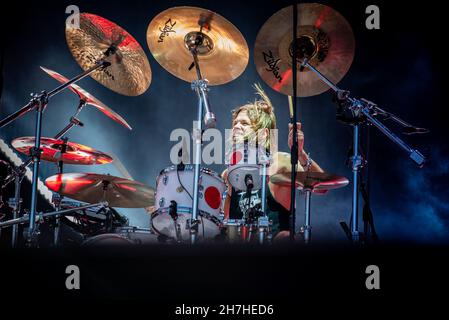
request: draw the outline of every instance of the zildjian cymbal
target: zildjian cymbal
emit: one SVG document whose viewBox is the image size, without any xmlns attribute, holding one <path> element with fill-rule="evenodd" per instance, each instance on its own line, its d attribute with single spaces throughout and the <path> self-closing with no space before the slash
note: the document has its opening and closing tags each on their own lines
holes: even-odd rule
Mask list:
<svg viewBox="0 0 449 320">
<path fill-rule="evenodd" d="M 121 116 L 111 109 L 104 104 L 99 100 L 76 84 L 74 83 L 69 86 L 69 89 L 77 95 L 81 100 L 85 101 L 86 104 L 91 105 L 95 107 L 102 112 L 107 116 L 127 128 L 131 130 L 131 126 Z M 45 68 L 41 66 L 40 68 L 52 77 L 61 83 L 65 83 L 69 81 L 66 77 L 52 70 Z"/>
<path fill-rule="evenodd" d="M 96 15 L 88 13 L 82 13 L 74 16 L 75 22 L 79 15 L 79 29 L 76 24 L 66 23 L 66 41 L 73 56 L 82 69 L 86 70 L 92 67 L 101 59 L 111 63 L 111 65 L 93 72 L 91 76 L 96 80 L 108 88 L 118 93 L 128 96 L 136 96 L 145 92 L 148 88 L 151 82 L 151 69 L 147 58 L 143 50 L 137 41 L 126 31 L 114 23 L 106 19 Z"/>
<path fill-rule="evenodd" d="M 308 58 L 309 63 L 334 83 L 338 83 L 348 71 L 353 60 L 355 48 L 355 42 L 351 26 L 342 15 L 330 7 L 315 3 L 303 3 L 298 5 L 298 18 L 297 39 L 293 42 L 293 6 L 283 8 L 268 19 L 258 33 L 255 44 L 254 57 L 257 70 L 262 79 L 274 90 L 287 95 L 292 95 L 292 62 L 293 48 L 297 47 L 297 96 L 302 97 L 313 96 L 326 91 L 330 88 L 310 70 L 306 67 L 300 72 L 300 67 L 304 58 Z"/>
<path fill-rule="evenodd" d="M 302 189 L 308 188 L 312 190 L 312 192 L 321 192 L 346 186 L 349 182 L 348 178 L 343 177 L 333 174 L 322 172 L 297 172 L 296 179 L 296 187 Z M 271 183 L 283 186 L 290 187 L 291 183 L 291 172 L 284 172 L 286 173 L 281 173 L 270 176 L 270 181 Z"/>
<path fill-rule="evenodd" d="M 190 83 L 198 78 L 193 64 L 193 57 L 189 47 L 201 37 L 201 43 L 197 42 L 197 53 L 202 74 L 208 81 L 210 85 L 219 85 L 232 81 L 241 75 L 247 66 L 249 57 L 249 49 L 243 36 L 233 24 L 218 14 L 208 10 L 200 8 L 183 6 L 171 8 L 159 13 L 150 23 L 147 30 L 147 40 L 150 51 L 161 66 L 173 75 Z"/>
<path fill-rule="evenodd" d="M 84 145 L 69 141 L 64 144 L 66 144 L 66 148 L 65 152 L 61 152 L 65 141 L 51 138 L 41 137 L 41 146 L 40 148 L 42 151 L 40 156 L 43 161 L 56 162 L 62 161 L 68 164 L 88 165 L 99 164 L 105 164 L 113 162 L 113 158 L 105 153 Z M 13 140 L 11 144 L 18 152 L 29 156 L 31 151 L 35 145 L 35 137 L 21 137 Z"/>
<path fill-rule="evenodd" d="M 154 205 L 155 199 L 155 194 L 154 189 L 139 182 L 114 176 L 91 173 L 65 173 L 52 176 L 46 179 L 45 183 L 48 188 L 55 192 L 73 199 L 89 203 L 97 203 L 103 201 L 107 201 L 110 207 L 138 208 L 142 208 Z"/>
</svg>

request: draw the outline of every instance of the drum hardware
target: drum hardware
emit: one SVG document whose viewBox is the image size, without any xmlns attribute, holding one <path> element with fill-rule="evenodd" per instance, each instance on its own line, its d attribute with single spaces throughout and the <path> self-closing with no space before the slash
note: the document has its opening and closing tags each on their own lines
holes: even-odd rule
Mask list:
<svg viewBox="0 0 449 320">
<path fill-rule="evenodd" d="M 296 176 L 295 185 L 294 187 L 302 191 L 305 196 L 305 222 L 301 229 L 301 233 L 303 234 L 305 243 L 309 243 L 311 240 L 311 198 L 312 194 L 324 194 L 331 190 L 344 187 L 349 183 L 349 179 L 337 175 L 323 172 L 314 172 L 307 171 L 303 172 L 297 172 Z M 291 187 L 291 173 L 289 172 L 272 175 L 270 178 L 270 182 L 282 186 Z"/>
<path fill-rule="evenodd" d="M 13 210 L 13 219 L 19 218 L 20 214 L 20 202 L 21 204 L 20 194 L 21 184 L 25 174 L 25 170 L 33 161 L 32 157 L 29 157 L 27 161 L 26 161 L 18 167 L 14 167 L 11 174 L 6 178 L 2 187 L 3 188 L 7 186 L 13 179 L 15 186 L 15 195 L 13 200 L 10 205 Z M 23 153 L 27 155 L 31 155 L 33 143 L 33 139 L 27 138 L 23 138 L 21 139 L 15 139 L 12 143 L 13 147 L 18 151 Z M 70 123 L 55 136 L 55 141 L 61 137 L 74 127 L 78 125 L 83 126 L 83 125 L 79 120 L 74 117 L 80 112 L 84 105 L 81 101 L 74 116 L 70 118 Z M 18 238 L 18 227 L 15 223 L 12 227 L 12 248 L 16 247 Z M 24 140 L 28 140 L 29 144 L 27 146 L 23 146 L 19 147 L 17 143 L 24 142 Z M 63 146 L 60 150 L 64 149 L 64 153 L 66 151 Z M 62 171 L 62 162 L 60 165 Z"/>
<path fill-rule="evenodd" d="M 304 66 L 308 68 L 312 71 L 337 94 L 338 104 L 344 108 L 346 108 L 352 112 L 358 120 L 353 126 L 353 152 L 351 160 L 353 175 L 353 193 L 351 223 L 351 240 L 355 243 L 359 243 L 360 238 L 360 234 L 358 230 L 358 202 L 359 192 L 358 187 L 359 174 L 363 160 L 359 152 L 359 132 L 360 126 L 365 122 L 378 128 L 382 133 L 396 144 L 408 154 L 410 159 L 418 165 L 421 169 L 427 160 L 419 151 L 414 149 L 409 146 L 380 121 L 376 119 L 376 115 L 381 114 L 383 110 L 378 108 L 376 104 L 365 99 L 360 99 L 349 97 L 349 91 L 345 91 L 340 89 L 315 68 L 305 59 L 303 62 Z"/>
<path fill-rule="evenodd" d="M 190 228 L 190 241 L 193 245 L 197 241 L 199 221 L 198 219 L 199 185 L 202 145 L 202 119 L 207 128 L 215 127 L 216 119 L 211 109 L 208 97 L 208 87 L 209 81 L 204 78 L 200 66 L 200 59 L 203 60 L 201 64 L 205 69 L 211 85 L 225 83 L 237 78 L 246 67 L 248 60 L 248 48 L 242 35 L 229 21 L 217 14 L 205 9 L 190 7 L 177 7 L 166 10 L 155 17 L 148 26 L 147 33 L 147 39 L 150 50 L 155 58 L 165 69 L 179 78 L 191 83 L 191 89 L 196 93 L 198 102 L 196 127 L 193 132 L 195 144 L 193 197 L 192 215 L 188 224 Z M 232 46 L 222 46 L 225 42 L 234 44 Z M 233 70 L 228 70 L 229 66 L 233 66 Z M 178 28 L 184 31 L 177 33 Z M 228 63 L 228 59 L 232 59 L 232 63 Z M 173 34 L 168 33 L 175 30 Z"/>
<path fill-rule="evenodd" d="M 19 118 L 32 110 L 36 110 L 35 144 L 30 154 L 33 164 L 32 190 L 29 221 L 29 240 L 35 239 L 35 223 L 38 181 L 40 162 L 40 149 L 42 125 L 42 114 L 51 98 L 65 89 L 72 84 L 90 75 L 103 84 L 113 90 L 123 94 L 134 95 L 144 92 L 148 87 L 151 80 L 151 72 L 148 61 L 142 49 L 135 39 L 120 27 L 105 19 L 98 16 L 83 13 L 79 15 L 80 21 L 80 28 L 74 28 L 67 23 L 66 28 L 66 39 L 73 56 L 85 71 L 49 92 L 43 91 L 38 94 L 33 94 L 30 102 L 17 111 L 0 121 L 0 128 Z M 102 28 L 106 26 L 115 32 L 104 33 Z M 137 66 L 139 72 L 134 72 Z"/>
<path fill-rule="evenodd" d="M 176 240 L 177 242 L 181 242 L 182 240 L 180 226 L 177 222 L 178 217 L 177 210 L 177 205 L 176 201 L 171 200 L 170 203 L 169 210 L 169 214 L 173 220 L 175 230 L 176 234 Z"/>
<path fill-rule="evenodd" d="M 105 202 L 98 202 L 100 203 L 91 204 L 75 208 L 67 209 L 45 213 L 42 212 L 35 216 L 35 220 L 34 223 L 36 224 L 43 221 L 44 217 L 45 218 L 53 217 L 58 215 L 62 216 L 79 210 L 87 209 L 95 207 L 107 207 L 109 203 Z M 21 217 L 2 222 L 0 222 L 0 228 L 3 228 L 18 224 L 29 223 L 29 219 L 30 214 L 26 214 Z"/>
</svg>

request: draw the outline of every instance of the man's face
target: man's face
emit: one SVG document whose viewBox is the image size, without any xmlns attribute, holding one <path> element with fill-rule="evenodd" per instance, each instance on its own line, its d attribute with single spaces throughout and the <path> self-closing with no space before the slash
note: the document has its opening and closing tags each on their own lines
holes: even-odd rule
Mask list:
<svg viewBox="0 0 449 320">
<path fill-rule="evenodd" d="M 240 112 L 239 112 L 237 116 L 234 120 L 232 124 L 232 133 L 234 138 L 240 138 L 244 137 L 246 133 L 248 133 L 252 130 L 251 126 L 251 122 L 245 110 L 244 110 Z"/>
</svg>

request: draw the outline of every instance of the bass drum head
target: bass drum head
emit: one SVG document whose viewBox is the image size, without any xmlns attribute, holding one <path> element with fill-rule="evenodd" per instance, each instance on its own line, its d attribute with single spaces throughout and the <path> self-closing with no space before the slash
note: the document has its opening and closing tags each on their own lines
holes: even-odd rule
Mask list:
<svg viewBox="0 0 449 320">
<path fill-rule="evenodd" d="M 153 213 L 151 222 L 154 230 L 161 235 L 177 240 L 176 231 L 174 222 L 167 210 L 162 209 Z M 203 211 L 199 211 L 199 218 L 200 223 L 198 227 L 198 234 L 199 238 L 208 239 L 213 239 L 221 232 L 219 227 L 220 223 L 219 219 Z M 190 233 L 188 227 L 188 220 L 192 218 L 190 213 L 178 213 L 178 218 L 176 222 L 178 224 L 181 237 L 180 241 L 186 241 L 190 239 Z"/>
</svg>

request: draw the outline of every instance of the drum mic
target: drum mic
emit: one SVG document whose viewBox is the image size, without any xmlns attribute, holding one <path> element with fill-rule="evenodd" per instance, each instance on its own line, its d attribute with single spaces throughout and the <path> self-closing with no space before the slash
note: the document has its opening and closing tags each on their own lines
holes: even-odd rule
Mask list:
<svg viewBox="0 0 449 320">
<path fill-rule="evenodd" d="M 175 222 L 176 221 L 178 217 L 177 210 L 177 202 L 171 199 L 169 209 L 169 214 L 172 218 Z"/>
<path fill-rule="evenodd" d="M 252 175 L 250 174 L 246 174 L 245 177 L 245 184 L 247 188 L 251 190 L 254 186 L 252 178 Z"/>
<path fill-rule="evenodd" d="M 250 203 L 250 199 L 252 190 L 254 186 L 253 179 L 251 174 L 246 174 L 244 179 L 246 187 L 247 187 L 247 191 L 246 191 L 249 203 Z"/>
<path fill-rule="evenodd" d="M 181 147 L 178 152 L 178 158 L 180 161 L 178 165 L 177 166 L 177 170 L 179 171 L 183 171 L 185 168 L 185 166 L 182 160 L 183 148 Z"/>
</svg>

